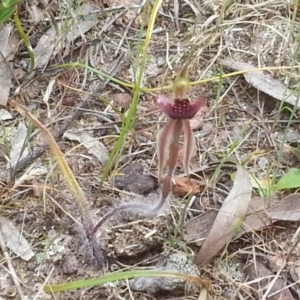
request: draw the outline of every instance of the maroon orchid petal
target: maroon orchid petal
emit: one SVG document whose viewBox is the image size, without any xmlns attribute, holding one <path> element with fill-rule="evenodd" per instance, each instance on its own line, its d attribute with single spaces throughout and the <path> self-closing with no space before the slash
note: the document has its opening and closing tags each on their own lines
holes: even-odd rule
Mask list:
<svg viewBox="0 0 300 300">
<path fill-rule="evenodd" d="M 169 119 L 167 123 L 160 131 L 157 136 L 157 148 L 158 162 L 159 178 L 161 178 L 162 173 L 163 169 L 165 166 L 169 156 L 170 145 L 173 138 L 173 133 L 176 120 Z"/>
<path fill-rule="evenodd" d="M 193 118 L 198 111 L 206 105 L 206 98 L 202 97 L 195 101 L 191 102 L 187 99 L 175 99 L 174 103 L 171 103 L 166 97 L 160 96 L 157 100 L 157 104 L 159 108 L 163 111 L 172 119 L 189 119 Z"/>
<path fill-rule="evenodd" d="M 189 173 L 189 164 L 193 154 L 195 146 L 195 142 L 192 130 L 190 126 L 190 124 L 189 120 L 182 120 L 183 130 L 184 136 L 184 140 L 183 159 L 183 164 L 185 171 L 188 176 Z"/>
<path fill-rule="evenodd" d="M 180 147 L 179 142 L 181 134 L 182 128 L 182 120 L 176 120 L 175 123 L 173 131 L 173 137 L 172 141 L 170 145 L 169 152 L 168 171 L 168 175 L 172 178 L 174 171 L 176 167 L 178 157 L 179 147 Z"/>
<path fill-rule="evenodd" d="M 168 115 L 168 112 L 171 111 L 172 111 L 173 103 L 168 98 L 163 96 L 159 96 L 157 100 L 157 106 L 164 112 Z"/>
</svg>

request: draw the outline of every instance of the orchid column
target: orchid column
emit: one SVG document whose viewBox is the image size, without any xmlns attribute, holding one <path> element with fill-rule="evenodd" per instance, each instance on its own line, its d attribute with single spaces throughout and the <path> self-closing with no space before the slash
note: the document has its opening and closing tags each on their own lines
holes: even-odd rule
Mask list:
<svg viewBox="0 0 300 300">
<path fill-rule="evenodd" d="M 186 173 L 188 173 L 189 164 L 194 150 L 195 144 L 193 133 L 190 125 L 190 121 L 200 109 L 204 109 L 206 106 L 206 98 L 202 97 L 193 101 L 190 101 L 187 95 L 190 89 L 190 85 L 188 77 L 188 67 L 184 67 L 175 80 L 173 85 L 174 99 L 169 99 L 163 96 L 159 96 L 157 100 L 157 105 L 169 118 L 165 126 L 160 131 L 157 138 L 158 166 L 159 172 L 159 179 L 162 184 L 162 195 L 163 199 L 167 198 L 171 190 L 171 184 L 174 171 L 175 170 L 178 156 L 179 146 L 179 141 L 182 131 L 184 136 L 183 153 L 183 163 Z M 167 175 L 162 174 L 167 163 Z"/>
</svg>

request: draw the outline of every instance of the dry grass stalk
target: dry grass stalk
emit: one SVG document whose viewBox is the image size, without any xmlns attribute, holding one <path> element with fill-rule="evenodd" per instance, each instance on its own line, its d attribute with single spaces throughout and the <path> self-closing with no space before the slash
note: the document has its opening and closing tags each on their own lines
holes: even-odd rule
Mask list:
<svg viewBox="0 0 300 300">
<path fill-rule="evenodd" d="M 10 105 L 16 109 L 19 113 L 29 118 L 41 131 L 49 143 L 50 144 L 50 148 L 65 179 L 76 200 L 77 206 L 81 213 L 82 221 L 82 225 L 86 233 L 88 241 L 90 245 L 93 254 L 98 264 L 102 266 L 105 261 L 105 257 L 103 252 L 99 245 L 93 232 L 94 225 L 90 214 L 88 202 L 74 175 L 72 171 L 68 165 L 60 149 L 55 140 L 51 134 L 46 127 L 31 114 L 26 108 L 15 101 L 11 101 Z"/>
</svg>

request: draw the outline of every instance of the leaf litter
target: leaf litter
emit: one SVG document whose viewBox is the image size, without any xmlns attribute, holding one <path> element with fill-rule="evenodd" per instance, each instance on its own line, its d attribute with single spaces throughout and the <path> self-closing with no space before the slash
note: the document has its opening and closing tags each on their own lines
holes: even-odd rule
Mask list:
<svg viewBox="0 0 300 300">
<path fill-rule="evenodd" d="M 1 50 L 0 63 L 0 91 L 1 89 L 0 98 L 0 105 L 6 106 L 10 93 L 11 83 L 14 76 L 12 67 L 13 65 L 11 61 L 14 59 L 14 54 L 19 38 L 14 34 L 13 25 L 8 25 L 6 26 L 0 27 L 0 41 L 1 47 L 0 52 Z"/>
<path fill-rule="evenodd" d="M 97 158 L 100 164 L 103 165 L 106 163 L 109 157 L 109 154 L 107 149 L 103 143 L 96 139 L 88 133 L 86 132 L 78 132 L 70 130 L 63 135 L 63 137 L 72 141 L 77 141 L 85 147 L 88 151 L 88 153 L 92 154 L 95 158 Z"/>
<path fill-rule="evenodd" d="M 262 295 L 268 287 L 274 275 L 263 263 L 260 258 L 256 258 L 256 261 L 249 263 L 247 267 L 245 268 L 245 272 L 248 276 L 248 280 L 255 283 L 250 284 L 256 292 L 256 296 L 261 299 Z M 287 300 L 295 300 L 288 288 L 286 283 L 283 278 L 278 278 L 275 282 L 270 292 L 271 295 L 267 297 L 267 299 L 274 300 L 282 299 Z"/>
<path fill-rule="evenodd" d="M 8 219 L 6 217 L 0 216 L 0 230 L 1 230 L 4 241 L 7 247 L 17 255 L 23 259 L 23 260 L 28 261 L 34 256 L 34 254 L 31 248 L 31 247 L 18 228 Z"/>
<path fill-rule="evenodd" d="M 237 170 L 236 178 L 232 189 L 227 197 L 224 201 L 215 219 L 212 227 L 200 250 L 197 255 L 196 262 L 199 266 L 202 266 L 215 256 L 222 248 L 230 242 L 234 235 L 238 230 L 241 223 L 248 210 L 251 199 L 252 188 L 250 175 L 247 171 L 240 167 Z"/>
<path fill-rule="evenodd" d="M 246 233 L 260 230 L 269 226 L 279 221 L 299 221 L 300 195 L 296 193 L 297 194 L 292 194 L 285 197 L 281 197 L 274 195 L 270 197 L 255 197 L 251 198 L 250 205 L 237 233 L 236 234 L 236 238 Z M 208 235 L 215 221 L 218 212 L 214 210 L 209 210 L 186 223 L 186 230 L 185 241 L 189 242 L 194 242 L 200 245 L 204 242 L 203 241 Z M 198 228 L 204 228 L 200 231 L 197 231 Z"/>
<path fill-rule="evenodd" d="M 300 109 L 300 104 L 298 98 L 297 92 L 290 89 L 286 86 L 280 81 L 267 74 L 262 71 L 253 71 L 247 72 L 256 68 L 252 65 L 244 62 L 239 61 L 235 61 L 224 59 L 219 62 L 225 66 L 238 71 L 246 71 L 243 75 L 247 82 L 259 90 L 267 94 L 280 101 L 286 102 Z"/>
<path fill-rule="evenodd" d="M 9 111 L 8 111 L 4 109 L 0 109 L 0 121 L 4 121 L 11 120 L 13 118 Z"/>
<path fill-rule="evenodd" d="M 232 172 L 232 164 L 225 164 L 215 187 L 202 185 L 209 178 L 219 162 L 219 158 L 227 151 L 230 140 L 235 135 L 234 128 L 239 128 L 244 120 L 252 118 L 251 113 L 264 119 L 258 121 L 253 117 L 253 135 L 249 134 L 246 141 L 242 136 L 235 154 L 249 169 L 255 168 L 258 174 L 264 176 L 262 168 L 254 163 L 248 152 L 261 147 L 271 153 L 268 162 L 274 160 L 272 132 L 266 131 L 264 124 L 272 122 L 269 111 L 277 108 L 275 102 L 265 101 L 264 95 L 259 94 L 259 102 L 257 90 L 246 85 L 241 80 L 233 81 L 227 77 L 220 89 L 222 100 L 219 107 L 215 108 L 215 94 L 219 88 L 215 82 L 195 86 L 193 98 L 204 95 L 209 98 L 210 115 L 204 119 L 200 116 L 191 121 L 197 144 L 197 151 L 191 161 L 192 177 L 196 189 L 183 179 L 183 190 L 180 196 L 171 197 L 173 210 L 161 225 L 144 222 L 142 227 L 131 227 L 127 223 L 123 229 L 111 227 L 112 235 L 118 243 L 126 239 L 129 243 L 125 251 L 131 251 L 130 246 L 137 246 L 135 235 L 139 234 L 145 246 L 149 240 L 157 241 L 159 225 L 165 229 L 159 242 L 159 252 L 148 252 L 149 256 L 140 260 L 121 260 L 119 256 L 122 249 L 115 249 L 116 260 L 123 263 L 119 270 L 136 266 L 156 268 L 161 266 L 161 257 L 169 258 L 171 253 L 189 253 L 188 260 L 193 260 L 193 253 L 199 249 L 199 240 L 207 237 L 216 219 L 220 203 L 224 202 L 232 184 L 226 175 Z M 218 58 L 231 57 L 233 61 L 248 61 L 255 65 L 258 58 L 263 66 L 274 66 L 274 56 L 288 65 L 293 64 L 289 56 L 294 51 L 293 44 L 289 44 L 290 49 L 285 52 L 269 45 L 273 40 L 279 42 L 278 37 L 287 35 L 287 27 L 276 28 L 277 19 L 290 22 L 282 12 L 291 12 L 286 3 L 274 1 L 278 7 L 274 15 L 270 10 L 270 3 L 262 2 L 255 8 L 270 26 L 255 21 L 244 26 L 243 20 L 253 16 L 254 12 L 249 7 L 233 2 L 225 12 L 218 3 L 204 3 L 200 10 L 194 3 L 176 1 L 176 8 L 171 2 L 161 8 L 150 51 L 151 58 L 163 58 L 163 63 L 152 61 L 148 66 L 144 79 L 145 86 L 158 88 L 168 83 L 173 74 L 165 69 L 176 70 L 189 52 L 191 25 L 194 21 L 194 14 L 199 14 L 200 23 L 194 37 L 197 48 L 192 68 L 193 79 L 206 78 L 219 74 Z M 25 286 L 37 281 L 42 284 L 51 273 L 50 283 L 99 276 L 87 263 L 89 255 L 84 251 L 86 242 L 70 218 L 80 219 L 79 214 L 74 207 L 73 200 L 55 169 L 53 173 L 51 157 L 48 153 L 32 163 L 29 169 L 18 173 L 16 182 L 0 181 L 0 199 L 15 206 L 3 206 L 3 212 L 9 214 L 9 220 L 20 220 L 20 216 L 26 210 L 24 225 L 25 231 L 31 235 L 38 253 L 44 253 L 44 245 L 35 242 L 43 240 L 54 227 L 59 236 L 69 237 L 72 250 L 64 257 L 59 251 L 64 241 L 56 239 L 51 251 L 57 251 L 57 261 L 42 265 L 38 280 L 35 273 L 37 265 L 36 256 L 27 264 L 20 262 L 26 271 L 24 278 L 24 292 L 35 296 L 33 291 L 27 290 Z M 72 52 L 72 47 L 96 38 L 102 41 L 94 47 L 96 64 L 100 70 L 109 70 L 117 52 L 124 52 L 127 56 L 124 63 L 116 73 L 117 78 L 130 82 L 130 64 L 127 60 L 136 52 L 137 28 L 127 17 L 116 18 L 117 14 L 130 11 L 127 2 L 118 1 L 118 7 L 114 1 L 94 2 L 97 12 L 97 24 L 88 31 L 83 27 L 74 37 L 64 39 L 64 33 L 55 31 L 65 42 L 54 48 L 53 38 L 48 39 L 32 22 L 31 41 L 41 43 L 41 35 L 49 50 L 42 61 L 42 52 L 36 54 L 42 68 L 46 68 L 43 74 L 32 79 L 38 90 L 23 102 L 28 107 L 32 107 L 40 120 L 55 134 L 65 120 L 76 110 L 85 111 L 75 103 L 68 107 L 61 105 L 58 113 L 58 103 L 64 103 L 64 96 L 81 101 L 81 93 L 91 92 L 91 86 L 100 79 L 82 69 L 68 70 L 67 80 L 60 80 L 66 75 L 62 72 L 56 73 L 51 96 L 47 100 L 47 111 L 40 92 L 44 91 L 54 77 L 47 75 L 47 65 L 53 67 L 51 59 L 57 52 L 57 57 L 63 57 Z M 57 139 L 61 149 L 68 157 L 71 166 L 87 196 L 97 219 L 119 203 L 127 195 L 136 192 L 142 195 L 139 202 L 147 201 L 142 188 L 126 189 L 141 176 L 155 173 L 157 169 L 154 148 L 158 116 L 153 107 L 153 95 L 146 93 L 140 99 L 138 110 L 138 123 L 125 142 L 125 166 L 137 161 L 145 167 L 140 175 L 132 178 L 119 189 L 113 183 L 115 177 L 124 178 L 123 169 L 114 170 L 104 185 L 104 189 L 99 194 L 98 185 L 103 171 L 99 157 L 87 151 L 82 155 L 68 156 L 79 148 L 66 140 Z M 223 245 L 224 250 L 218 252 L 223 265 L 230 264 L 225 256 L 238 256 L 242 264 L 257 255 L 269 255 L 271 245 L 278 243 L 281 218 L 287 224 L 284 231 L 289 232 L 296 230 L 289 222 L 297 219 L 297 200 L 286 199 L 279 193 L 268 198 L 253 197 L 244 218 L 238 218 L 233 227 L 235 235 L 228 234 L 228 241 L 232 238 L 231 242 Z M 243 299 L 254 293 L 248 284 L 240 279 L 233 283 L 234 273 L 228 272 L 225 279 L 215 266 L 219 257 L 201 267 L 200 272 L 211 279 L 216 288 L 209 297 L 220 297 L 226 299 Z M 83 291 L 86 299 L 117 297 L 126 299 L 129 293 L 125 283 L 117 283 L 114 288 L 97 287 Z M 122 110 L 125 114 L 132 92 L 114 83 L 109 82 L 95 96 L 112 95 L 121 91 L 120 99 L 125 101 Z M 115 136 L 119 133 L 104 120 L 100 125 L 102 143 L 109 153 Z M 83 113 L 79 122 L 75 119 L 72 125 L 80 132 L 88 132 L 91 138 L 97 140 L 96 132 L 91 129 L 94 125 Z M 184 240 L 180 220 L 187 221 L 184 227 L 189 234 L 192 222 L 202 218 L 203 223 L 195 223 L 198 227 L 192 239 Z M 192 190 L 196 195 L 183 220 L 179 217 L 186 200 L 184 193 Z M 44 192 L 40 194 L 23 193 L 23 189 L 35 181 L 44 186 Z M 52 12 L 55 22 L 60 24 L 69 20 L 78 7 L 72 6 L 66 19 L 62 20 L 59 10 Z M 267 46 L 261 42 L 263 35 L 273 25 L 274 29 L 271 38 L 267 40 L 269 49 L 254 49 L 254 45 Z M 213 24 L 223 12 L 225 17 L 221 37 L 225 47 L 220 49 L 220 33 Z M 24 50 L 21 46 L 16 52 L 14 70 L 18 69 L 24 60 Z M 60 294 L 59 299 L 81 299 L 82 291 Z M 134 299 L 162 298 L 158 295 L 147 295 L 130 291 Z M 40 20 L 39 25 L 53 23 L 40 15 L 48 12 L 40 10 L 34 21 Z M 104 111 L 108 108 L 100 101 L 88 108 L 95 111 Z M 33 138 L 29 142 L 29 150 L 34 152 L 39 141 Z M 89 62 L 87 54 L 70 57 L 74 60 Z M 285 118 L 276 127 L 276 132 L 284 132 Z M 210 123 L 215 124 L 209 127 L 205 136 L 198 129 Z M 24 80 L 20 80 L 20 87 L 12 81 L 13 88 L 19 88 L 22 96 Z M 185 295 L 180 299 L 197 299 L 198 293 Z M 183 170 L 177 166 L 175 180 L 182 177 Z M 156 190 L 157 182 L 155 177 L 148 177 L 150 183 Z M 288 244 L 272 251 L 280 256 L 280 249 L 290 248 Z M 225 296 L 225 290 L 234 290 L 233 296 Z M 276 223 L 280 224 L 263 231 L 256 231 Z M 217 136 L 222 130 L 226 134 L 222 140 Z M 5 128 L 12 127 L 11 122 L 4 122 Z M 42 172 L 31 171 L 42 165 Z M 132 11 L 135 15 L 140 8 L 134 6 Z M 78 18 L 73 27 L 81 23 L 82 18 Z M 23 121 L 19 116 L 13 115 L 18 122 Z M 234 248 L 238 239 L 240 249 Z M 171 293 L 167 298 L 172 299 L 176 295 Z M 244 253 L 251 247 L 251 254 Z M 48 112 L 51 120 L 45 120 Z M 174 235 L 173 228 L 179 228 Z M 117 241 L 117 236 L 125 238 Z M 115 122 L 113 126 L 118 127 L 119 123 Z M 252 42 L 247 42 L 250 35 Z M 247 108 L 246 112 L 238 109 Z M 139 219 L 135 224 L 142 224 Z"/>
<path fill-rule="evenodd" d="M 48 63 L 50 59 L 63 50 L 70 47 L 70 46 L 78 37 L 82 37 L 85 33 L 95 26 L 98 22 L 97 16 L 92 14 L 95 9 L 95 7 L 89 4 L 82 4 L 76 12 L 76 14 L 82 15 L 86 15 L 88 16 L 81 19 L 71 19 L 70 21 L 66 22 L 63 21 L 56 24 L 57 26 L 52 27 L 43 35 L 42 35 L 34 49 L 35 61 L 36 59 L 35 66 L 37 69 L 45 67 Z"/>
<path fill-rule="evenodd" d="M 24 123 L 20 122 L 15 133 L 11 143 L 11 147 L 10 156 L 9 166 L 11 169 L 15 168 L 19 160 L 20 160 L 28 155 L 29 151 L 27 146 L 26 143 L 28 133 L 28 129 Z"/>
</svg>

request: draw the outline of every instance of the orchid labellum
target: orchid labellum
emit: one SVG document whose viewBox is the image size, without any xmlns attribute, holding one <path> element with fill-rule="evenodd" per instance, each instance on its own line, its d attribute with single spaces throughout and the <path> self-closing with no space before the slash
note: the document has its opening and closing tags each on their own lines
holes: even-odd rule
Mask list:
<svg viewBox="0 0 300 300">
<path fill-rule="evenodd" d="M 190 124 L 189 120 L 195 116 L 198 111 L 206 107 L 206 98 L 202 97 L 194 101 L 190 101 L 187 96 L 190 85 L 187 77 L 188 69 L 184 68 L 175 81 L 173 87 L 175 98 L 173 101 L 163 96 L 159 96 L 157 100 L 157 105 L 169 118 L 166 124 L 160 131 L 157 138 L 158 161 L 159 173 L 159 178 L 162 179 L 162 171 L 168 161 L 168 170 L 166 175 L 162 180 L 162 185 L 163 194 L 166 198 L 170 191 L 171 181 L 176 165 L 179 148 L 179 141 L 182 131 L 184 136 L 183 153 L 184 153 L 183 162 L 186 173 L 188 173 L 189 164 L 194 150 L 195 144 L 193 133 Z"/>
</svg>

